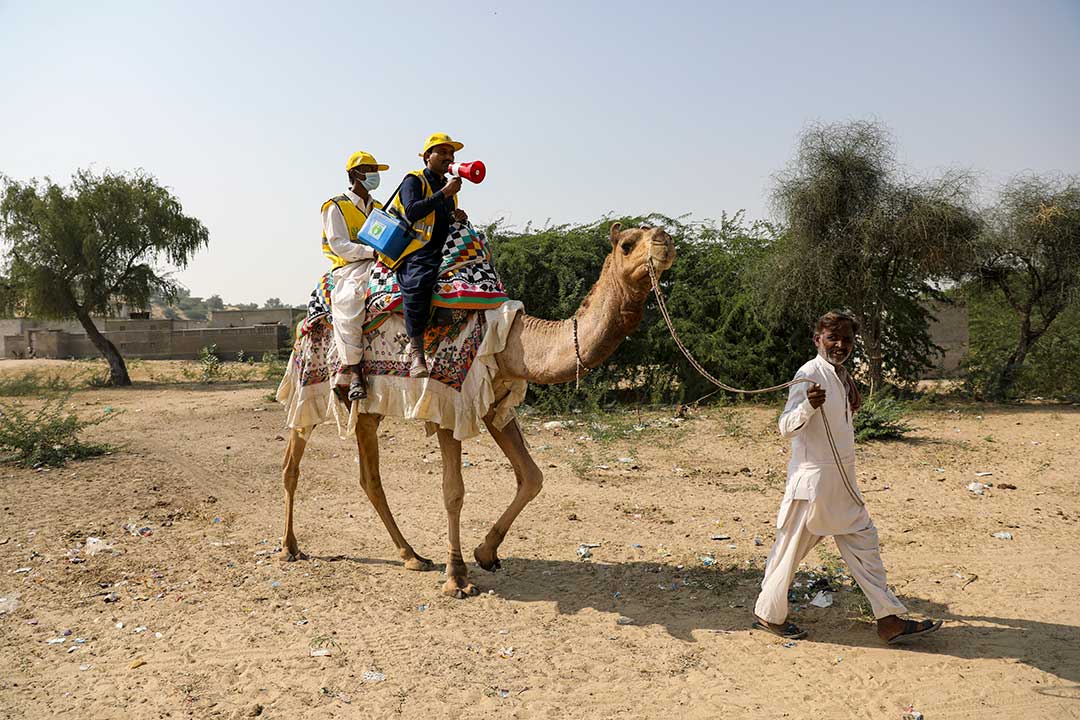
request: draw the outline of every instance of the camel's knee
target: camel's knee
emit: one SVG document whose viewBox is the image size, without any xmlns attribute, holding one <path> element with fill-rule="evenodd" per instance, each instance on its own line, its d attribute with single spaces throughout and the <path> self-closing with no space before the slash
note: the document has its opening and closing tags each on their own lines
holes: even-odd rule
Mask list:
<svg viewBox="0 0 1080 720">
<path fill-rule="evenodd" d="M 524 493 L 528 500 L 531 500 L 540 494 L 543 484 L 543 474 L 541 470 L 534 465 L 531 469 L 523 473 L 519 481 L 520 490 Z"/>
<path fill-rule="evenodd" d="M 299 473 L 297 468 L 286 468 L 283 472 L 283 484 L 286 492 L 291 495 L 291 494 L 295 493 L 298 483 Z"/>
<path fill-rule="evenodd" d="M 460 513 L 463 506 L 464 496 L 464 488 L 459 489 L 456 488 L 452 489 L 444 489 L 444 502 L 447 513 Z"/>
</svg>

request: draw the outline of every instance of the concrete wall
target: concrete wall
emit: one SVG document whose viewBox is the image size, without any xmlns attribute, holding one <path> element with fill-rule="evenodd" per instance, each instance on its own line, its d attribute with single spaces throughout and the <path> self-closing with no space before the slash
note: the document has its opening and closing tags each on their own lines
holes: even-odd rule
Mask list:
<svg viewBox="0 0 1080 720">
<path fill-rule="evenodd" d="M 2 318 L 0 322 L 0 357 L 13 357 L 26 354 L 30 340 L 28 332 L 32 330 L 60 330 L 70 333 L 80 333 L 84 332 L 80 323 L 76 320 L 41 320 L 29 318 Z M 7 343 L 7 338 L 17 335 L 20 339 L 13 340 L 10 349 Z M 95 321 L 100 328 L 104 320 L 96 317 Z"/>
<path fill-rule="evenodd" d="M 291 332 L 289 327 L 282 325 L 264 325 L 244 328 L 205 328 L 183 329 L 154 328 L 105 331 L 101 333 L 111 341 L 125 358 L 172 359 L 195 359 L 203 347 L 217 345 L 217 355 L 225 359 L 235 359 L 240 351 L 257 358 L 266 352 L 278 354 L 291 347 Z M 37 357 L 66 358 L 100 357 L 99 353 L 85 334 L 77 334 L 56 330 L 30 330 L 20 335 L 4 337 L 6 357 L 25 356 L 31 342 Z"/>
<path fill-rule="evenodd" d="M 262 310 L 223 310 L 210 312 L 210 327 L 218 328 L 235 327 L 247 327 L 268 324 L 281 324 L 291 328 L 304 310 L 284 309 Z"/>
<path fill-rule="evenodd" d="M 208 322 L 203 320 L 158 319 L 109 319 L 98 325 L 99 330 L 112 332 L 116 331 L 161 330 L 167 331 L 172 330 L 203 328 L 208 327 Z"/>
<path fill-rule="evenodd" d="M 931 303 L 929 308 L 936 321 L 932 321 L 929 328 L 931 341 L 945 350 L 944 356 L 939 358 L 935 367 L 923 375 L 926 379 L 934 379 L 959 377 L 961 373 L 961 364 L 968 351 L 969 343 L 969 331 L 968 310 L 961 301 L 953 304 Z"/>
</svg>

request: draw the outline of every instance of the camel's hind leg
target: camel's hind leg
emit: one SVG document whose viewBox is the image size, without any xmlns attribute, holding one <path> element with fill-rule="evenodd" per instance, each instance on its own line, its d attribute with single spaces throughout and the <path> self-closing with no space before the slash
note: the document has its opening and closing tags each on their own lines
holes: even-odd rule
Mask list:
<svg viewBox="0 0 1080 720">
<path fill-rule="evenodd" d="M 442 456 L 443 472 L 443 493 L 448 522 L 448 560 L 446 570 L 447 579 L 443 589 L 444 594 L 460 599 L 479 593 L 478 589 L 468 581 L 468 572 L 461 553 L 460 530 L 460 517 L 464 496 L 464 487 L 461 464 L 461 443 L 453 437 L 452 431 L 439 429 L 438 436 Z"/>
<path fill-rule="evenodd" d="M 435 567 L 431 560 L 417 555 L 400 531 L 390 509 L 383 489 L 380 476 L 377 431 L 382 416 L 361 414 L 357 418 L 356 433 L 360 464 L 360 476 L 362 485 L 369 500 L 382 520 L 394 543 L 406 569 L 413 570 L 431 570 Z"/>
<path fill-rule="evenodd" d="M 287 561 L 291 561 L 307 558 L 299 549 L 293 529 L 293 517 L 295 493 L 298 483 L 300 462 L 305 450 L 307 440 L 310 436 L 315 426 L 291 430 L 283 461 L 283 481 L 285 489 L 285 531 L 282 541 L 282 550 L 278 558 Z"/>
<path fill-rule="evenodd" d="M 501 430 L 495 427 L 488 416 L 485 423 L 492 437 L 509 460 L 514 470 L 517 486 L 515 495 L 510 505 L 503 513 L 486 535 L 484 541 L 474 549 L 474 558 L 483 569 L 493 571 L 499 568 L 498 548 L 514 521 L 527 504 L 538 495 L 542 488 L 543 474 L 529 454 L 517 423 L 514 419 Z"/>
</svg>

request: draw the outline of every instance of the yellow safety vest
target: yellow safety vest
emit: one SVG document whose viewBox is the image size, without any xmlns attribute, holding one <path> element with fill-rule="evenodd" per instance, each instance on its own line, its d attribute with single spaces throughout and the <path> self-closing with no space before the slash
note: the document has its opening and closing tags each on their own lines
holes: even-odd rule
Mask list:
<svg viewBox="0 0 1080 720">
<path fill-rule="evenodd" d="M 367 219 L 367 215 L 355 205 L 353 201 L 346 195 L 339 195 L 326 201 L 322 206 L 322 213 L 332 204 L 336 205 L 344 217 L 349 233 L 349 239 L 355 242 L 357 241 L 357 234 Z M 329 244 L 324 228 L 322 238 L 322 252 L 333 262 L 333 270 L 343 266 L 350 262 L 335 254 Z M 373 199 L 373 207 L 382 209 L 382 205 Z"/>
<path fill-rule="evenodd" d="M 393 269 L 400 263 L 402 259 L 424 246 L 430 241 L 433 233 L 435 220 L 435 212 L 433 211 L 426 216 L 415 221 L 412 225 L 415 237 L 406 248 L 399 258 L 395 261 L 380 255 L 382 262 Z M 419 178 L 422 188 L 422 199 L 430 198 L 434 193 L 423 171 L 418 169 L 407 174 Z M 394 198 L 391 208 L 401 218 L 406 219 L 405 209 L 399 192 Z M 457 197 L 455 194 L 452 199 L 454 208 L 457 209 Z"/>
</svg>

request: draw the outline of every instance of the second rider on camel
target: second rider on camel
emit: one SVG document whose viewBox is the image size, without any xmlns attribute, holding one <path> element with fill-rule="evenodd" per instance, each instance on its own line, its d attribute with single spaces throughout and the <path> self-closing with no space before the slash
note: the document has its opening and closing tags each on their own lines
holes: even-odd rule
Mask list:
<svg viewBox="0 0 1080 720">
<path fill-rule="evenodd" d="M 420 154 L 425 162 L 425 169 L 409 172 L 391 206 L 394 211 L 412 225 L 417 237 L 407 248 L 395 268 L 402 298 L 406 331 L 410 339 L 410 377 L 421 378 L 428 377 L 423 340 L 429 319 L 432 297 L 442 261 L 443 248 L 452 223 L 466 221 L 467 215 L 457 207 L 457 195 L 462 183 L 459 177 L 445 178 L 456 152 L 465 146 L 444 133 L 436 133 L 428 137 Z"/>
</svg>

